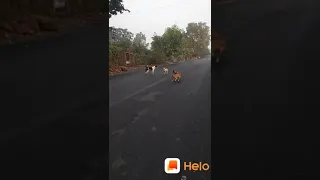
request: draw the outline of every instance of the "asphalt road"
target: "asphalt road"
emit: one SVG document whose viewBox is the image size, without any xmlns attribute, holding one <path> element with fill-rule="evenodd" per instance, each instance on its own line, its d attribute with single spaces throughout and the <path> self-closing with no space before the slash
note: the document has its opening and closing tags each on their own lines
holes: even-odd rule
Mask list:
<svg viewBox="0 0 320 180">
<path fill-rule="evenodd" d="M 238 179 L 242 177 L 260 179 L 304 179 L 311 176 L 318 176 L 320 158 L 319 153 L 318 109 L 320 100 L 318 84 L 319 78 L 319 61 L 317 44 L 319 43 L 319 2 L 313 0 L 305 1 L 273 0 L 267 1 L 239 0 L 232 4 L 212 7 L 212 27 L 225 36 L 228 42 L 228 50 L 221 67 L 213 66 L 210 75 L 210 61 L 206 59 L 173 66 L 184 73 L 181 84 L 173 84 L 168 77 L 164 77 L 158 72 L 153 76 L 143 76 L 141 72 L 112 77 L 109 81 L 110 99 L 108 99 L 107 56 L 107 25 L 99 28 L 89 29 L 67 36 L 48 41 L 16 45 L 0 49 L 2 93 L 1 101 L 3 106 L 1 113 L 1 161 L 3 174 L 9 173 L 14 180 L 16 176 L 39 176 L 43 179 L 82 179 L 87 176 L 93 179 L 102 179 L 107 168 L 106 162 L 109 157 L 110 179 L 172 179 L 181 178 L 174 175 L 165 175 L 163 171 L 163 161 L 165 157 L 178 157 L 183 161 L 207 161 L 211 166 L 212 174 L 205 172 L 193 172 L 185 173 L 188 179 L 197 179 L 202 176 L 207 179 Z M 108 158 L 107 136 L 109 136 L 110 154 Z M 106 115 L 109 107 L 109 119 Z"/>
<path fill-rule="evenodd" d="M 228 51 L 223 62 L 219 67 L 215 66 L 212 71 L 212 130 L 212 179 L 238 179 L 242 178 L 259 179 L 303 179 L 310 177 L 319 176 L 319 129 L 317 124 L 319 117 L 318 110 L 320 99 L 318 84 L 320 75 L 318 70 L 319 64 L 319 55 L 317 45 L 319 41 L 319 1 L 289 1 L 283 0 L 269 1 L 240 0 L 234 3 L 218 6 L 212 9 L 212 28 L 225 36 L 228 42 Z"/>
<path fill-rule="evenodd" d="M 180 158 L 181 162 L 185 161 L 198 162 L 205 162 L 211 165 L 211 136 L 210 132 L 211 124 L 210 114 L 211 102 L 211 58 L 209 57 L 180 64 L 168 66 L 170 74 L 174 69 L 180 71 L 183 75 L 180 83 L 172 83 L 170 75 L 164 76 L 161 68 L 156 69 L 155 75 L 150 74 L 145 76 L 143 71 L 120 76 L 110 77 L 109 82 L 110 97 L 109 118 L 109 147 L 110 151 L 109 162 L 109 179 L 115 180 L 128 179 L 134 180 L 149 179 L 159 180 L 168 179 L 180 179 L 183 174 L 189 179 L 211 179 L 211 172 L 207 171 L 197 172 L 181 170 L 180 175 L 167 175 L 164 171 L 164 162 L 165 158 Z"/>
<path fill-rule="evenodd" d="M 49 39 L 27 43 L 21 43 L 14 45 L 0 48 L 1 78 L 2 85 L 1 92 L 1 104 L 3 104 L 1 111 L 1 162 L 4 168 L 2 172 L 5 177 L 6 171 L 12 179 L 24 178 L 28 177 L 44 179 L 82 179 L 87 176 L 96 179 L 103 179 L 107 173 L 108 146 L 107 142 L 108 136 L 108 67 L 108 55 L 106 50 L 108 45 L 108 26 L 107 19 L 105 24 L 97 27 L 87 27 L 76 31 L 71 34 Z M 8 176 L 0 179 L 10 179 Z"/>
</svg>

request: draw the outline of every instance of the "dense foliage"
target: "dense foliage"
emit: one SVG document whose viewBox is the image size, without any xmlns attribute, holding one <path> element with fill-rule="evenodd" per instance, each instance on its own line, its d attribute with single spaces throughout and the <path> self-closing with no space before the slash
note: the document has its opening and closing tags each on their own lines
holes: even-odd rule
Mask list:
<svg viewBox="0 0 320 180">
<path fill-rule="evenodd" d="M 110 37 L 109 42 L 109 60 L 112 61 L 111 64 L 117 64 L 116 60 L 118 55 L 124 52 L 129 48 L 133 50 L 136 65 L 149 64 L 159 64 L 168 61 L 174 62 L 179 61 L 183 61 L 197 57 L 206 55 L 210 54 L 209 46 L 211 40 L 210 27 L 203 22 L 195 23 L 193 22 L 188 24 L 185 30 L 180 28 L 176 25 L 167 28 L 162 36 L 155 34 L 153 35 L 151 44 L 147 44 L 145 35 L 141 32 L 135 35 L 128 30 L 114 27 L 110 27 L 109 32 Z"/>
<path fill-rule="evenodd" d="M 130 12 L 129 10 L 125 8 L 123 4 L 123 0 L 109 0 L 109 17 L 110 19 L 113 15 L 117 15 L 119 12 L 120 14 L 123 13 L 125 11 Z M 105 4 L 103 7 L 107 7 Z M 104 0 L 103 2 L 105 2 Z"/>
</svg>

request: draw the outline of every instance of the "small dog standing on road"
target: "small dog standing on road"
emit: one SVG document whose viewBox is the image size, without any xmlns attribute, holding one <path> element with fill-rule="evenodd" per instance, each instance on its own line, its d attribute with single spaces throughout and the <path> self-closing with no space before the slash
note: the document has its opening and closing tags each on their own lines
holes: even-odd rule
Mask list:
<svg viewBox="0 0 320 180">
<path fill-rule="evenodd" d="M 172 83 L 173 81 L 176 82 L 178 81 L 179 83 L 181 78 L 181 73 L 174 70 L 173 69 L 172 79 Z"/>
<path fill-rule="evenodd" d="M 168 68 L 163 67 L 165 68 L 163 68 L 164 74 L 165 75 L 169 74 L 168 73 Z"/>
<path fill-rule="evenodd" d="M 154 74 L 155 70 L 157 67 L 158 66 L 148 66 L 148 64 L 145 68 L 145 75 L 148 74 L 149 71 L 152 71 L 152 74 Z"/>
</svg>

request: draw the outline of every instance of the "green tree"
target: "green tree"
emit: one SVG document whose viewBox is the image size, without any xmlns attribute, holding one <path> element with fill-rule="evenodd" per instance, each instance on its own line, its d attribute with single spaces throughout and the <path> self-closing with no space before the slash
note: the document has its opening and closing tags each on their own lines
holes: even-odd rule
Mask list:
<svg viewBox="0 0 320 180">
<path fill-rule="evenodd" d="M 144 35 L 141 31 L 140 33 L 137 33 L 134 38 L 133 41 L 133 46 L 136 48 L 141 48 L 139 49 L 143 48 L 146 49 L 148 45 L 146 42 L 146 38 L 145 33 Z"/>
<path fill-rule="evenodd" d="M 163 42 L 162 37 L 155 34 L 154 35 L 152 38 L 151 46 L 151 50 L 155 52 L 164 52 L 163 49 Z"/>
<path fill-rule="evenodd" d="M 183 58 L 184 60 L 189 59 L 191 58 L 194 53 L 194 51 L 193 47 L 189 38 L 188 38 L 186 33 L 185 32 L 182 40 L 182 50 Z"/>
<path fill-rule="evenodd" d="M 149 54 L 148 52 L 149 50 L 147 49 L 148 45 L 148 43 L 146 43 L 146 37 L 141 31 L 139 34 L 138 32 L 133 40 L 133 51 L 135 56 L 135 60 L 137 64 L 147 64 L 148 59 L 147 56 Z"/>
<path fill-rule="evenodd" d="M 120 54 L 128 50 L 128 48 L 130 48 L 132 47 L 133 33 L 129 31 L 126 29 L 111 27 L 109 29 L 109 63 L 115 63 L 116 65 L 118 58 L 119 54 Z"/>
<path fill-rule="evenodd" d="M 117 28 L 113 27 L 109 27 L 109 33 L 110 31 L 112 41 L 118 42 L 119 41 L 132 41 L 134 36 L 134 34 L 127 29 Z"/>
<path fill-rule="evenodd" d="M 130 12 L 129 10 L 125 8 L 123 4 L 123 0 L 109 0 L 109 19 L 113 16 L 118 14 L 119 13 L 121 14 L 125 11 Z"/>
<path fill-rule="evenodd" d="M 163 42 L 163 46 L 166 57 L 170 59 L 171 60 L 176 60 L 181 55 L 183 47 L 183 39 L 184 35 L 183 30 L 178 27 L 177 25 L 173 25 L 172 27 L 167 28 L 165 32 L 162 37 Z"/>
<path fill-rule="evenodd" d="M 210 44 L 211 37 L 210 32 L 210 28 L 206 23 L 202 22 L 197 22 L 199 23 L 189 23 L 187 26 L 186 30 L 187 32 L 186 33 L 193 48 L 194 52 L 194 56 L 199 56 L 204 54 L 205 53 L 209 52 L 208 49 L 208 47 Z"/>
<path fill-rule="evenodd" d="M 153 63 L 161 63 L 165 61 L 166 59 L 165 51 L 164 50 L 164 46 L 163 37 L 156 34 L 154 34 L 153 38 L 152 36 L 151 49 L 151 56 L 150 61 Z"/>
</svg>

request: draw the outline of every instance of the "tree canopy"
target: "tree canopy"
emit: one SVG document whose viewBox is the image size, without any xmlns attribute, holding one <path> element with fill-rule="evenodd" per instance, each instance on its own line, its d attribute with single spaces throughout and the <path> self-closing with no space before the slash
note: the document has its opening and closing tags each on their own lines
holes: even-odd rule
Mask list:
<svg viewBox="0 0 320 180">
<path fill-rule="evenodd" d="M 206 23 L 202 22 L 197 22 L 199 23 L 190 23 L 187 25 L 186 32 L 187 30 L 186 34 L 190 42 L 194 48 L 195 53 L 199 55 L 208 51 L 208 46 L 210 45 L 211 37 L 210 30 L 211 32 L 210 27 L 207 26 Z"/>
<path fill-rule="evenodd" d="M 185 30 L 181 28 L 176 25 L 166 28 L 164 33 L 161 35 L 154 34 L 152 38 L 151 47 L 148 49 L 149 45 L 146 41 L 146 36 L 141 31 L 135 35 L 128 30 L 119 28 L 111 27 L 109 31 L 112 37 L 110 39 L 109 51 L 110 55 L 115 57 L 116 55 L 125 51 L 130 47 L 133 51 L 136 64 L 159 64 L 168 61 L 176 62 L 177 61 L 183 61 L 210 54 L 209 46 L 211 40 L 210 27 L 206 23 L 202 22 L 192 22 L 187 25 Z"/>
<path fill-rule="evenodd" d="M 109 0 L 109 19 L 113 16 L 118 14 L 119 13 L 121 14 L 125 11 L 130 12 L 129 10 L 125 8 L 123 4 L 123 0 Z"/>
</svg>

